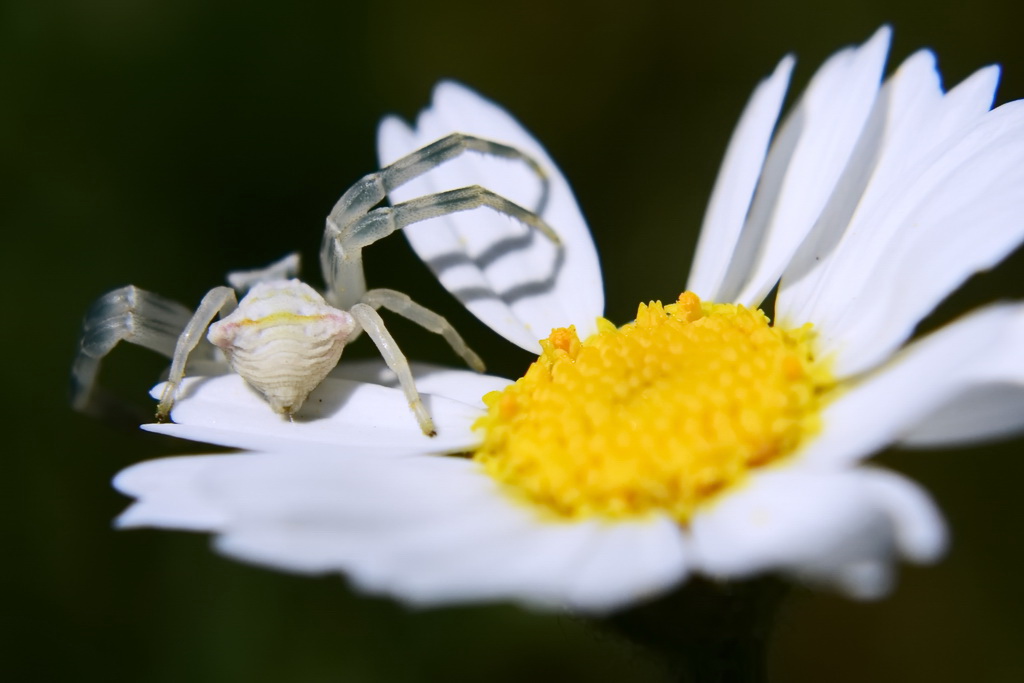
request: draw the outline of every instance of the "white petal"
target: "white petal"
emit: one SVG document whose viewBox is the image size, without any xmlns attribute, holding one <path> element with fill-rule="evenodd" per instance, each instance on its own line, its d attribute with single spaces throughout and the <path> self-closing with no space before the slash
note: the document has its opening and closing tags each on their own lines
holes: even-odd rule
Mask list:
<svg viewBox="0 0 1024 683">
<path fill-rule="evenodd" d="M 805 462 L 833 466 L 850 463 L 866 457 L 903 438 L 912 438 L 919 427 L 927 431 L 934 422 L 934 417 L 947 414 L 950 406 L 964 405 L 965 399 L 977 397 L 992 388 L 1001 393 L 1007 383 L 1024 388 L 1024 305 L 997 305 L 982 309 L 910 345 L 890 362 L 842 393 L 823 413 L 824 431 L 798 454 Z M 965 435 L 955 434 L 955 423 L 946 424 L 946 435 L 957 441 L 995 435 L 1020 428 L 1024 420 L 1024 412 L 1015 416 L 1000 412 L 994 415 L 990 424 L 986 415 L 975 413 L 980 422 L 977 426 L 967 425 Z"/>
<path fill-rule="evenodd" d="M 401 391 L 380 386 L 329 377 L 311 394 L 293 422 L 273 412 L 267 403 L 236 374 L 215 377 L 189 377 L 182 383 L 179 398 L 171 414 L 174 423 L 143 425 L 146 430 L 197 441 L 260 451 L 320 451 L 336 453 L 343 449 L 356 448 L 380 453 L 453 452 L 472 449 L 480 440 L 471 430 L 472 423 L 483 414 L 483 409 L 449 399 L 423 394 L 423 399 L 435 422 L 438 434 L 429 438 L 422 433 Z M 150 392 L 157 398 L 162 390 L 162 383 Z"/>
<path fill-rule="evenodd" d="M 745 577 L 766 572 L 781 572 L 813 583 L 831 585 L 857 598 L 875 598 L 890 590 L 894 560 L 900 552 L 917 561 L 935 548 L 928 545 L 929 535 L 943 537 L 940 517 L 925 495 L 897 475 L 846 470 L 814 472 L 790 469 L 766 471 L 753 476 L 746 486 L 726 495 L 692 520 L 692 537 L 695 559 L 702 571 L 719 578 Z M 938 520 L 939 532 L 932 526 Z"/>
<path fill-rule="evenodd" d="M 489 392 L 502 390 L 513 382 L 505 378 L 463 370 L 458 370 L 432 364 L 412 362 L 410 365 L 417 388 L 421 393 L 456 400 L 483 409 L 482 397 Z M 354 381 L 370 383 L 393 388 L 400 387 L 396 375 L 381 361 L 358 361 L 341 362 L 331 374 L 332 377 Z"/>
<path fill-rule="evenodd" d="M 782 59 L 771 76 L 760 83 L 752 95 L 731 138 L 706 211 L 686 290 L 695 292 L 704 299 L 715 301 L 723 300 L 720 289 L 747 214 L 789 82 L 795 59 L 790 55 Z"/>
<path fill-rule="evenodd" d="M 390 594 L 412 603 L 423 606 L 513 598 L 538 606 L 556 606 L 573 577 L 576 562 L 585 555 L 596 531 L 591 525 L 551 525 L 542 523 L 527 511 L 500 499 L 501 495 L 495 490 L 490 500 L 475 506 L 470 515 L 462 506 L 451 506 L 449 515 L 430 528 L 423 528 L 416 524 L 391 525 L 382 536 L 360 537 L 345 565 L 358 586 L 369 592 Z"/>
<path fill-rule="evenodd" d="M 811 320 L 820 331 L 824 353 L 835 354 L 837 375 L 844 376 L 860 372 L 882 361 L 909 337 L 917 323 L 943 298 L 976 271 L 993 266 L 1024 239 L 1024 225 L 1017 219 L 1024 209 L 1024 196 L 1018 191 L 1024 179 L 1024 103 L 1016 102 L 987 113 L 998 72 L 992 68 L 977 73 L 945 96 L 940 103 L 929 97 L 900 98 L 900 81 L 893 90 L 891 136 L 866 193 L 842 239 L 830 249 L 826 246 L 815 253 L 821 267 L 808 273 L 805 260 L 794 264 L 795 278 L 788 271 L 780 295 L 780 320 L 790 324 Z"/>
<path fill-rule="evenodd" d="M 873 105 L 880 83 L 891 32 L 888 27 L 883 27 L 860 48 L 844 50 L 834 55 L 818 70 L 794 111 L 787 116 L 769 152 L 759 186 L 722 290 L 723 298 L 750 306 L 758 305 L 778 280 L 787 264 L 822 212 L 852 154 Z"/>
<path fill-rule="evenodd" d="M 922 128 L 936 119 L 943 96 L 933 53 L 920 51 L 903 62 L 892 77 L 885 83 L 850 161 L 832 197 L 811 233 L 794 256 L 783 277 L 776 306 L 776 317 L 788 324 L 800 324 L 808 320 L 820 320 L 822 316 L 810 305 L 822 296 L 822 281 L 831 270 L 835 260 L 848 251 L 842 248 L 865 229 L 856 222 L 847 229 L 855 210 L 860 214 L 887 189 L 886 185 L 896 181 L 915 158 L 908 158 L 908 152 L 921 137 Z"/>
<path fill-rule="evenodd" d="M 850 166 L 859 166 L 855 174 L 849 168 L 823 217 L 785 272 L 776 306 L 777 318 L 797 325 L 810 320 L 820 326 L 839 310 L 847 309 L 864 284 L 873 264 L 886 253 L 888 232 L 901 226 L 886 219 L 892 203 L 901 199 L 909 182 L 929 167 L 937 153 L 963 136 L 990 108 L 998 78 L 998 68 L 991 67 L 980 70 L 944 96 L 932 52 L 922 50 L 908 58 L 885 84 Z"/>
<path fill-rule="evenodd" d="M 1024 384 L 1001 383 L 996 380 L 976 387 L 965 389 L 911 428 L 898 442 L 901 446 L 922 448 L 953 447 L 1007 438 L 1021 434 L 1024 430 Z"/>
<path fill-rule="evenodd" d="M 948 294 L 977 272 L 994 266 L 1024 240 L 1024 227 L 1020 218 L 1024 210 L 1024 134 L 1024 102 L 1015 102 L 1012 112 L 1007 106 L 993 112 L 985 121 L 1000 127 L 995 117 L 1005 111 L 1008 119 L 1014 119 L 1012 128 L 997 133 L 984 124 L 975 130 L 993 139 L 966 158 L 958 158 L 965 147 L 972 146 L 970 139 L 937 162 L 907 194 L 907 204 L 914 203 L 905 219 L 908 226 L 929 226 L 925 229 L 906 229 L 895 234 L 884 257 L 873 268 L 871 282 L 861 290 L 862 296 L 828 332 L 834 336 L 833 347 L 843 361 L 841 373 L 854 373 L 877 364 L 909 337 L 917 323 Z M 899 206 L 890 215 L 899 215 L 904 206 Z"/>
<path fill-rule="evenodd" d="M 223 510 L 209 501 L 200 488 L 195 485 L 201 471 L 222 457 L 213 455 L 163 459 L 136 464 L 120 472 L 113 480 L 114 487 L 126 495 L 139 498 L 139 502 L 135 503 L 119 516 L 115 524 L 121 528 L 143 526 L 175 528 L 185 530 L 211 531 L 221 527 L 227 521 Z"/>
<path fill-rule="evenodd" d="M 688 573 L 690 558 L 683 534 L 677 523 L 665 516 L 632 522 L 597 523 L 601 528 L 594 547 L 587 548 L 587 555 L 576 570 L 565 601 L 577 610 L 591 612 L 608 611 L 661 593 L 680 583 Z"/>
<path fill-rule="evenodd" d="M 948 532 L 942 516 L 928 494 L 908 479 L 883 469 L 863 467 L 853 472 L 873 494 L 876 503 L 888 514 L 894 525 L 896 543 L 902 555 L 910 561 L 918 563 L 930 563 L 936 561 L 946 552 L 948 545 Z"/>
<path fill-rule="evenodd" d="M 594 521 L 563 523 L 541 520 L 531 511 L 497 497 L 489 504 L 476 505 L 473 516 L 453 507 L 450 519 L 426 529 L 421 525 L 394 525 L 370 538 L 360 538 L 345 566 L 363 590 L 390 594 L 421 606 L 485 600 L 509 599 L 534 606 L 568 608 L 578 612 L 600 613 L 662 593 L 685 577 L 683 546 L 678 528 L 667 519 L 617 524 Z"/>
<path fill-rule="evenodd" d="M 510 145 L 531 155 L 549 173 L 548 197 L 540 213 L 562 239 L 562 248 L 556 248 L 546 238 L 506 217 L 485 209 L 465 212 L 411 226 L 404 231 L 414 249 L 452 293 L 485 323 L 514 343 L 539 354 L 538 340 L 547 336 L 553 328 L 575 324 L 582 337 L 594 332 L 604 304 L 600 269 L 592 239 L 569 184 L 542 146 L 506 111 L 463 86 L 446 80 L 436 86 L 431 107 L 421 113 L 414 130 L 392 117 L 382 122 L 378 135 L 378 150 L 382 165 L 453 132 L 464 132 Z M 543 187 L 533 173 L 521 163 L 468 153 L 391 192 L 392 200 L 400 201 L 442 190 L 479 184 L 531 210 L 539 209 Z"/>
<path fill-rule="evenodd" d="M 420 456 L 386 459 L 297 454 L 242 454 L 195 458 L 178 458 L 139 465 L 119 477 L 126 490 L 140 498 L 125 526 L 176 526 L 172 501 L 184 501 L 179 517 L 183 527 L 192 521 L 197 505 L 218 515 L 208 527 L 218 532 L 217 548 L 246 561 L 302 573 L 343 572 L 362 590 L 392 595 L 411 604 L 424 605 L 506 599 L 536 606 L 564 607 L 587 612 L 602 612 L 666 590 L 684 578 L 687 565 L 681 532 L 669 519 L 656 518 L 626 523 L 585 522 L 565 523 L 542 520 L 533 510 L 511 500 L 473 462 L 463 459 Z"/>
</svg>

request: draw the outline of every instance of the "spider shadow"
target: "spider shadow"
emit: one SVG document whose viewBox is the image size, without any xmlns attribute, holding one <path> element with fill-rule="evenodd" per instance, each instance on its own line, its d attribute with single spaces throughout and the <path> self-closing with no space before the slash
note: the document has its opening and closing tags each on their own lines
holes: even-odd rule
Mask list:
<svg viewBox="0 0 1024 683">
<path fill-rule="evenodd" d="M 343 379 L 329 376 L 312 391 L 302 406 L 291 418 L 293 422 L 302 424 L 314 422 L 333 416 L 345 407 L 359 388 L 359 384 Z"/>
<path fill-rule="evenodd" d="M 427 265 L 439 278 L 449 269 L 464 266 L 471 266 L 481 271 L 486 278 L 486 269 L 512 253 L 530 248 L 539 238 L 536 230 L 527 230 L 523 234 L 498 241 L 474 258 L 462 251 L 455 251 L 440 255 L 426 260 Z M 450 290 L 452 294 L 465 303 L 486 299 L 497 298 L 509 306 L 523 299 L 538 296 L 552 292 L 565 262 L 565 246 L 559 245 L 556 249 L 549 273 L 541 279 L 516 285 L 502 292 L 484 287 L 468 287 Z"/>
<path fill-rule="evenodd" d="M 368 384 L 396 390 L 400 389 L 397 379 L 392 383 L 385 380 L 366 381 L 349 377 L 338 377 L 329 375 L 309 396 L 298 411 L 292 417 L 292 421 L 301 424 L 310 423 L 330 418 L 343 410 L 353 397 Z M 370 412 L 365 409 L 359 409 L 347 420 L 363 425 L 372 425 L 378 423 L 380 416 L 380 411 Z M 430 394 L 420 394 L 421 399 L 428 412 L 433 414 L 433 400 Z M 415 418 L 408 406 L 404 405 L 404 411 L 409 415 L 410 425 L 416 426 Z"/>
</svg>

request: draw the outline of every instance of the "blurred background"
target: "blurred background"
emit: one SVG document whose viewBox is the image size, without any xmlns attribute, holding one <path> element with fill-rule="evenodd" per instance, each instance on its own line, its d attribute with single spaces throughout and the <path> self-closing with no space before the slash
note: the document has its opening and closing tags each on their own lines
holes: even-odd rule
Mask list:
<svg viewBox="0 0 1024 683">
<path fill-rule="evenodd" d="M 729 134 L 751 89 L 787 51 L 800 57 L 793 91 L 799 92 L 817 65 L 839 47 L 864 40 L 884 21 L 896 27 L 891 66 L 922 45 L 935 48 L 948 86 L 989 62 L 1005 65 L 1000 102 L 1024 97 L 1024 60 L 1019 3 L 1003 0 L 970 2 L 732 3 L 530 1 L 499 6 L 459 0 L 344 3 L 199 0 L 0 2 L 0 176 L 4 190 L 0 213 L 10 278 L 5 293 L 3 416 L 14 446 L 5 448 L 6 611 L 9 680 L 198 681 L 323 681 L 518 680 L 543 673 L 554 680 L 663 681 L 657 660 L 582 621 L 499 606 L 420 611 L 353 594 L 340 578 L 302 579 L 237 564 L 210 553 L 205 536 L 147 531 L 115 533 L 109 524 L 128 502 L 109 487 L 111 475 L 133 462 L 202 448 L 72 414 L 66 402 L 67 379 L 82 315 L 94 297 L 130 282 L 192 305 L 230 269 L 259 266 L 298 248 L 311 281 L 324 217 L 344 188 L 375 166 L 375 124 L 386 112 L 414 116 L 439 78 L 457 78 L 503 104 L 542 140 L 572 182 L 604 259 L 609 318 L 625 323 L 640 300 L 675 298 L 684 283 L 704 206 Z M 880 460 L 924 484 L 946 512 L 955 538 L 949 557 L 935 568 L 906 570 L 891 598 L 867 605 L 811 591 L 796 591 L 780 616 L 769 656 L 773 678 L 786 681 L 1024 680 L 1020 524 L 1024 441 L 968 450 L 883 454 Z M 530 359 L 458 308 L 397 236 L 367 254 L 369 284 L 417 292 L 417 299 L 450 317 L 496 373 L 519 376 Z M 947 301 L 930 325 L 995 297 L 1024 297 L 1021 253 Z M 104 384 L 150 410 L 145 393 L 164 364 L 154 355 L 126 347 L 105 365 Z M 436 338 L 395 322 L 395 336 L 420 359 L 453 362 Z M 373 355 L 364 338 L 350 354 Z"/>
</svg>

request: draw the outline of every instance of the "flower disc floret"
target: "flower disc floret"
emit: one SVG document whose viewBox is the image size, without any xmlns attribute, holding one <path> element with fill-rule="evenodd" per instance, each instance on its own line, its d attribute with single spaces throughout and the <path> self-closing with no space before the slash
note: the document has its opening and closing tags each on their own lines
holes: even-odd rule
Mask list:
<svg viewBox="0 0 1024 683">
<path fill-rule="evenodd" d="M 811 325 L 789 330 L 771 326 L 764 313 L 737 305 L 705 303 L 688 291 L 673 304 L 640 304 L 635 322 L 619 327 L 601 319 L 598 332 L 581 343 L 573 327 L 554 330 L 542 343 L 543 353 L 514 385 L 484 397 L 489 412 L 475 426 L 483 432 L 483 444 L 473 456 L 515 496 L 559 518 L 629 518 L 664 511 L 685 524 L 699 506 L 742 481 L 748 472 L 791 454 L 819 428 L 821 409 L 833 384 L 828 368 L 815 358 Z"/>
</svg>

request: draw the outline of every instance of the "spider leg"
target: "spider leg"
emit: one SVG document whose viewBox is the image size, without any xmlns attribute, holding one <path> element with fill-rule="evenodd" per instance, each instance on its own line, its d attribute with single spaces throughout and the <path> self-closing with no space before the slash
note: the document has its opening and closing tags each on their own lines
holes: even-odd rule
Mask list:
<svg viewBox="0 0 1024 683">
<path fill-rule="evenodd" d="M 390 229 L 374 229 L 380 218 L 372 219 L 364 226 L 364 219 L 374 206 L 382 202 L 390 191 L 469 151 L 521 161 L 529 166 L 543 186 L 542 196 L 547 197 L 547 176 L 539 164 L 525 153 L 507 145 L 460 133 L 453 133 L 396 161 L 377 172 L 365 176 L 344 193 L 329 214 L 320 253 L 322 270 L 327 286 L 327 298 L 333 305 L 346 308 L 359 301 L 366 289 L 361 260 L 362 248 L 412 223 L 486 205 L 539 230 L 555 243 L 560 243 L 556 234 L 535 212 L 523 208 L 491 192 L 475 186 L 428 196 L 400 204 L 394 207 L 406 206 L 404 216 L 383 221 Z M 350 241 L 357 233 L 363 236 L 356 241 Z"/>
<path fill-rule="evenodd" d="M 414 381 L 408 361 L 385 326 L 380 316 L 372 306 L 364 303 L 357 303 L 348 311 L 377 347 L 387 365 L 396 375 L 402 389 L 423 433 L 428 436 L 436 436 L 436 431 L 432 418 L 423 403 Z"/>
<path fill-rule="evenodd" d="M 298 253 L 291 253 L 263 268 L 232 271 L 227 274 L 227 280 L 239 295 L 243 295 L 256 284 L 278 280 L 287 280 L 298 277 L 300 266 L 300 257 Z"/>
<path fill-rule="evenodd" d="M 104 294 L 90 308 L 85 317 L 77 355 L 72 370 L 71 402 L 74 409 L 83 412 L 98 412 L 97 379 L 102 360 L 119 342 L 124 341 L 150 349 L 169 358 L 173 355 L 176 340 L 191 316 L 191 311 L 182 304 L 134 286 L 126 286 Z"/>
<path fill-rule="evenodd" d="M 547 184 L 547 174 L 534 159 L 517 148 L 480 137 L 457 132 L 448 135 L 409 154 L 388 165 L 379 172 L 383 177 L 388 192 L 429 171 L 441 164 L 457 157 L 466 151 L 474 151 L 478 153 L 525 162 L 543 183 Z"/>
<path fill-rule="evenodd" d="M 341 237 L 347 248 L 361 249 L 411 224 L 462 211 L 485 207 L 506 215 L 541 232 L 553 242 L 559 245 L 559 239 L 550 226 L 535 214 L 500 195 L 478 185 L 474 185 L 424 196 L 396 204 L 392 207 L 382 207 L 371 211 L 351 224 Z"/>
<path fill-rule="evenodd" d="M 406 294 L 390 289 L 379 288 L 368 291 L 361 301 L 375 309 L 383 308 L 402 316 L 430 331 L 443 337 L 457 354 L 473 369 L 479 372 L 485 372 L 485 366 L 481 358 L 470 348 L 452 325 L 442 316 L 415 302 Z"/>
<path fill-rule="evenodd" d="M 185 374 L 185 369 L 189 356 L 202 339 L 207 328 L 218 313 L 230 313 L 237 305 L 235 291 L 230 287 L 220 286 L 212 289 L 206 294 L 178 337 L 173 351 L 171 369 L 157 409 L 156 418 L 160 423 L 167 420 L 176 398 L 177 389 Z"/>
</svg>

